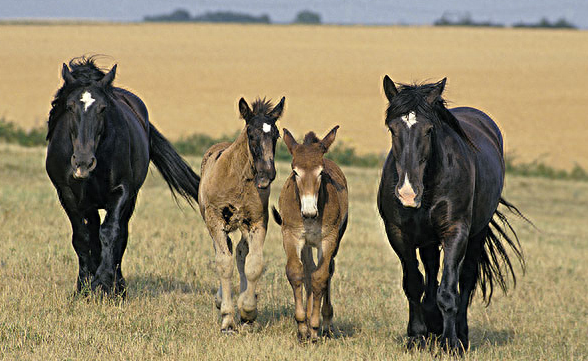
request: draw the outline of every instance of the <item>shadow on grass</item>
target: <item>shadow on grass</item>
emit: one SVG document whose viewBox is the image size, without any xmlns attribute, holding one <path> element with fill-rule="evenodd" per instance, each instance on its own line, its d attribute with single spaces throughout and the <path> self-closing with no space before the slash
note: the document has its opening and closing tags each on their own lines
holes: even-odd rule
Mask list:
<svg viewBox="0 0 588 361">
<path fill-rule="evenodd" d="M 514 335 L 514 331 L 511 329 L 503 329 L 499 330 L 495 329 L 487 330 L 489 329 L 474 328 L 470 328 L 470 350 L 473 351 L 486 345 L 493 346 L 503 346 L 508 344 L 512 342 Z"/>
<path fill-rule="evenodd" d="M 127 294 L 129 298 L 148 297 L 154 297 L 166 293 L 178 292 L 186 294 L 208 294 L 213 295 L 216 291 L 212 285 L 208 284 L 203 284 L 196 280 L 193 283 L 189 283 L 175 279 L 170 276 L 165 276 L 149 274 L 142 274 L 126 278 L 127 290 Z"/>
<path fill-rule="evenodd" d="M 514 331 L 511 329 L 491 330 L 472 327 L 469 332 L 470 344 L 468 352 L 472 352 L 483 347 L 490 347 L 503 346 L 511 343 L 514 336 Z M 394 338 L 397 343 L 403 346 L 406 351 L 409 352 L 417 350 L 427 353 L 436 352 L 437 348 L 434 344 L 440 341 L 440 339 L 431 334 L 424 344 L 419 345 L 414 348 L 409 347 L 408 338 L 405 334 L 397 334 Z"/>
<path fill-rule="evenodd" d="M 280 305 L 269 305 L 266 307 L 260 304 L 259 315 L 257 321 L 260 326 L 264 328 L 276 324 L 284 322 L 291 325 L 293 330 L 296 328 L 296 323 L 294 317 L 294 306 L 289 304 L 287 305 L 284 304 Z M 358 331 L 358 326 L 346 320 L 338 320 L 336 315 L 333 320 L 333 327 L 332 332 L 328 337 L 323 333 L 323 339 L 327 340 L 330 339 L 352 338 Z"/>
</svg>

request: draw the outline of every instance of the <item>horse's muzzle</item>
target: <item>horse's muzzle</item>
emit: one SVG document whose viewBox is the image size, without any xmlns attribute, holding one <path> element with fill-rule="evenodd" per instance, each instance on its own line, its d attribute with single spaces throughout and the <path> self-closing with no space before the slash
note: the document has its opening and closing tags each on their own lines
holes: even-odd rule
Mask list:
<svg viewBox="0 0 588 361">
<path fill-rule="evenodd" d="M 89 177 L 90 173 L 96 168 L 97 162 L 95 156 L 83 157 L 77 156 L 74 154 L 71 159 L 71 162 L 73 170 L 73 179 L 85 179 Z"/>
</svg>

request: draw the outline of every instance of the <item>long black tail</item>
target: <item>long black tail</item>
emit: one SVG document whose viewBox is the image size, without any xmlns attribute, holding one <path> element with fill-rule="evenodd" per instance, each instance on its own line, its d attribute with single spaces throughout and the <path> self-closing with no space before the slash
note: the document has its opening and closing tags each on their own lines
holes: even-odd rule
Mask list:
<svg viewBox="0 0 588 361">
<path fill-rule="evenodd" d="M 516 232 L 504 214 L 497 210 L 488 227 L 479 265 L 478 283 L 487 305 L 489 305 L 492 298 L 495 282 L 506 295 L 508 287 L 508 272 L 512 276 L 513 286 L 516 286 L 516 277 L 512 263 L 506 250 L 505 245 L 510 247 L 519 262 L 524 274 L 525 268 L 525 263 L 523 253 L 519 239 Z M 511 212 L 519 216 L 531 224 L 532 224 L 516 207 L 501 197 L 498 203 L 504 206 Z M 509 236 L 508 231 L 509 230 L 513 237 Z M 501 243 L 502 238 L 505 242 Z"/>
<path fill-rule="evenodd" d="M 194 202 L 198 203 L 198 193 L 200 178 L 176 151 L 165 137 L 151 124 L 149 125 L 150 143 L 150 158 L 167 183 L 175 200 L 177 201 L 176 192 L 186 199 L 191 206 L 194 207 Z"/>
</svg>

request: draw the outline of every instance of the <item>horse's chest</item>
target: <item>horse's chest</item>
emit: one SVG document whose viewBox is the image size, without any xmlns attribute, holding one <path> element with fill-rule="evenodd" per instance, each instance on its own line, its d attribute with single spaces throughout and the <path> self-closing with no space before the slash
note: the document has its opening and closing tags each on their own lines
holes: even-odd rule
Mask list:
<svg viewBox="0 0 588 361">
<path fill-rule="evenodd" d="M 401 218 L 400 227 L 402 232 L 408 240 L 418 247 L 424 246 L 433 243 L 437 242 L 436 232 L 430 222 L 429 218 L 419 215 L 415 215 L 412 217 Z"/>
<path fill-rule="evenodd" d="M 305 220 L 301 239 L 308 245 L 314 247 L 319 247 L 322 239 L 322 225 L 318 221 L 314 220 Z"/>
</svg>

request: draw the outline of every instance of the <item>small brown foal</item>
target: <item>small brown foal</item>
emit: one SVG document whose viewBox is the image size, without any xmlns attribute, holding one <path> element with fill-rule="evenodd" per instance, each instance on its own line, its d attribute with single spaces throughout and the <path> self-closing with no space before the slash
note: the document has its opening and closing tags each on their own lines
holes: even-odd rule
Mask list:
<svg viewBox="0 0 588 361">
<path fill-rule="evenodd" d="M 293 289 L 295 302 L 295 318 L 298 324 L 298 338 L 302 341 L 310 337 L 312 341 L 317 341 L 320 322 L 319 308 L 322 304 L 323 330 L 327 335 L 331 333 L 333 312 L 330 294 L 330 283 L 334 270 L 334 260 L 342 237 L 346 229 L 348 213 L 348 198 L 346 178 L 340 168 L 332 160 L 322 158 L 335 139 L 338 125 L 320 141 L 313 131 L 305 135 L 303 144 L 298 144 L 290 132 L 284 128 L 284 141 L 293 157 L 292 164 L 292 173 L 282 189 L 279 200 L 280 213 L 273 207 L 274 220 L 282 226 L 283 244 L 287 257 L 286 274 Z M 306 310 L 303 303 L 302 291 L 303 283 L 306 290 Z M 314 262 L 312 248 L 317 248 L 317 266 Z"/>
</svg>

